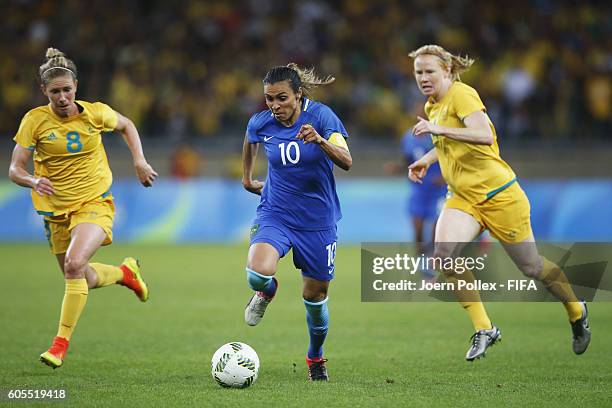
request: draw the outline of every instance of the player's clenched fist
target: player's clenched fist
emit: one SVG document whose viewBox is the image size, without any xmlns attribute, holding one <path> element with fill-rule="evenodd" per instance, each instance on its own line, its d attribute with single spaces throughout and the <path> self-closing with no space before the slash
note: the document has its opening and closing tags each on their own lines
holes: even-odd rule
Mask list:
<svg viewBox="0 0 612 408">
<path fill-rule="evenodd" d="M 300 130 L 297 135 L 296 138 L 304 141 L 304 144 L 311 143 L 315 143 L 320 144 L 324 139 L 321 137 L 313 126 L 309 124 L 306 124 L 301 126 Z"/>
</svg>

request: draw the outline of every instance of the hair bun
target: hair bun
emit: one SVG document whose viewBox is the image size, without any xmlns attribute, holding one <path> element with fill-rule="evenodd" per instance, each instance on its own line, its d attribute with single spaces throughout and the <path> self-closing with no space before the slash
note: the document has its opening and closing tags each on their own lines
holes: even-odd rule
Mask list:
<svg viewBox="0 0 612 408">
<path fill-rule="evenodd" d="M 51 59 L 64 56 L 64 53 L 55 48 L 50 48 L 52 47 L 48 48 L 45 55 L 48 60 Z"/>
</svg>

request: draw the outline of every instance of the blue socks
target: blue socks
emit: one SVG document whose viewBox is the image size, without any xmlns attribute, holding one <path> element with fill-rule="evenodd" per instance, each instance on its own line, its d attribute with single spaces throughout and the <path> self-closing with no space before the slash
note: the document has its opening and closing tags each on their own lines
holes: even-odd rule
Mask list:
<svg viewBox="0 0 612 408">
<path fill-rule="evenodd" d="M 325 298 L 322 302 L 311 302 L 303 299 L 306 309 L 306 319 L 310 338 L 310 342 L 307 356 L 310 359 L 318 359 L 323 357 L 323 344 L 326 338 L 328 331 L 329 313 L 327 303 L 329 298 Z M 247 281 L 251 289 L 258 291 L 271 298 L 275 295 L 277 288 L 276 280 L 271 276 L 263 275 L 246 267 Z"/>
<path fill-rule="evenodd" d="M 273 276 L 268 276 L 260 274 L 246 267 L 247 281 L 251 289 L 264 293 L 268 297 L 272 297 L 275 295 L 277 287 L 276 282 Z"/>
<path fill-rule="evenodd" d="M 310 342 L 308 352 L 308 359 L 315 359 L 322 358 L 323 354 L 323 346 L 328 330 L 329 313 L 327 304 L 328 298 L 326 297 L 322 302 L 311 302 L 304 299 L 304 303 L 306 308 L 306 317 L 310 338 Z"/>
</svg>

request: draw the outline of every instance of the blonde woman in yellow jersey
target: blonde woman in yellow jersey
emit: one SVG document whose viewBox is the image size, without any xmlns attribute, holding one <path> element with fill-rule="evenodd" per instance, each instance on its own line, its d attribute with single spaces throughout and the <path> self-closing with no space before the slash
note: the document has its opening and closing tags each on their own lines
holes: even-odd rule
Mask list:
<svg viewBox="0 0 612 408">
<path fill-rule="evenodd" d="M 438 161 L 449 191 L 445 206 L 439 217 L 436 228 L 434 257 L 457 256 L 465 245 L 486 229 L 499 240 L 518 268 L 527 276 L 542 281 L 547 289 L 565 306 L 571 324 L 573 352 L 580 355 L 587 349 L 591 335 L 588 323 L 586 304 L 578 301 L 562 270 L 558 266 L 539 255 L 531 228 L 529 201 L 517 181 L 514 172 L 500 156 L 495 129 L 477 92 L 459 80 L 459 75 L 473 64 L 473 60 L 453 55 L 437 45 L 426 45 L 409 54 L 414 60 L 414 74 L 419 89 L 428 99 L 425 105 L 426 119 L 420 117 L 413 130 L 416 137 L 431 135 L 435 148 L 409 166 L 409 179 L 420 184 L 430 165 Z M 489 319 L 477 291 L 462 290 L 454 292 L 472 320 L 475 331 L 465 359 L 472 361 L 484 356 L 488 347 L 501 339 L 501 332 Z M 447 281 L 455 281 L 459 278 L 452 269 L 444 271 Z M 469 281 L 474 280 L 470 271 L 460 278 Z"/>
<path fill-rule="evenodd" d="M 101 245 L 112 243 L 112 227 L 115 209 L 110 191 L 112 176 L 101 139 L 101 133 L 116 130 L 121 132 L 132 154 L 138 179 L 146 187 L 150 187 L 158 175 L 145 159 L 137 130 L 132 122 L 103 103 L 92 103 L 75 100 L 77 85 L 77 70 L 75 64 L 56 49 L 48 48 L 45 62 L 38 70 L 42 93 L 49 99 L 49 104 L 29 111 L 25 116 L 14 139 L 16 143 L 9 171 L 9 178 L 17 184 L 32 189 L 32 201 L 37 212 L 44 216 L 44 223 L 51 250 L 56 256 L 65 278 L 65 287 L 58 332 L 50 348 L 40 356 L 42 362 L 54 368 L 62 365 L 74 329 L 87 300 L 88 290 L 116 283 L 131 288 L 143 303 L 148 299 L 148 289 L 141 277 L 137 260 L 127 257 L 119 267 L 88 262 Z M 32 156 L 34 161 L 34 175 L 29 174 L 26 167 Z"/>
</svg>

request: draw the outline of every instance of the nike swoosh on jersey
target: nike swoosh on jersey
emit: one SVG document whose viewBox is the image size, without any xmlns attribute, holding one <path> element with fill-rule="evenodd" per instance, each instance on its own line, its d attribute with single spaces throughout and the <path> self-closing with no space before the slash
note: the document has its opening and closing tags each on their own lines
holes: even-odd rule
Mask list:
<svg viewBox="0 0 612 408">
<path fill-rule="evenodd" d="M 270 139 L 274 137 L 275 136 L 272 136 L 268 137 L 264 137 L 264 142 L 266 142 L 270 140 Z"/>
</svg>

